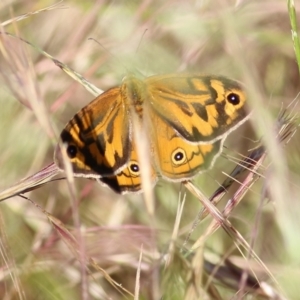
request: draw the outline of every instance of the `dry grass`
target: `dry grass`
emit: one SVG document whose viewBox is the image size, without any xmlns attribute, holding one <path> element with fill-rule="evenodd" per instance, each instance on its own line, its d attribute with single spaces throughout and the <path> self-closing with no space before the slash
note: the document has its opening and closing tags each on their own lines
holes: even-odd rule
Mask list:
<svg viewBox="0 0 300 300">
<path fill-rule="evenodd" d="M 228 138 L 224 152 L 212 170 L 196 178 L 193 183 L 207 196 L 211 196 L 247 151 L 257 146 L 257 140 L 262 139 L 267 155 L 266 160 L 258 165 L 256 181 L 229 216 L 230 222 L 212 233 L 215 219 L 207 216 L 194 230 L 183 252 L 182 247 L 202 206 L 184 186 L 160 181 L 154 190 L 155 204 L 154 217 L 148 213 L 142 195 L 120 196 L 92 181 L 76 178 L 72 197 L 66 180 L 53 182 L 25 195 L 30 201 L 17 196 L 0 203 L 1 264 L 0 279 L 0 295 L 4 299 L 127 299 L 187 299 L 299 299 L 300 203 L 300 179 L 299 132 L 286 144 L 278 144 L 274 127 L 280 108 L 287 108 L 297 115 L 300 109 L 295 100 L 300 89 L 299 67 L 296 61 L 287 4 L 283 1 L 232 1 L 228 0 L 208 1 L 66 1 L 53 8 L 10 23 L 13 17 L 43 9 L 53 2 L 25 0 L 0 3 L 0 15 L 5 31 L 18 34 L 76 70 L 96 86 L 104 90 L 119 83 L 127 72 L 137 72 L 148 75 L 183 71 L 225 75 L 242 81 L 249 88 L 251 104 L 255 110 L 252 122 L 244 125 Z M 81 85 L 70 78 L 49 59 L 22 42 L 7 36 L 1 36 L 2 47 L 11 59 L 7 61 L 3 53 L 0 57 L 1 84 L 0 111 L 0 191 L 52 162 L 53 151 L 60 131 L 69 119 L 93 98 Z M 272 274 L 268 274 L 261 263 L 245 250 L 243 257 L 238 249 L 236 237 L 228 234 L 231 226 L 240 233 Z M 255 282 L 255 275 L 261 283 L 271 285 L 281 296 L 263 296 L 263 289 L 250 289 L 249 284 Z M 235 182 L 218 206 L 220 211 L 241 185 Z M 188 252 L 196 240 L 198 247 L 192 252 Z M 240 280 L 236 273 L 249 275 Z M 296 9 L 300 10 L 300 1 L 295 1 Z M 230 262 L 240 266 L 238 272 Z M 238 180 L 245 182 L 246 174 Z M 93 37 L 98 43 L 87 39 Z"/>
</svg>

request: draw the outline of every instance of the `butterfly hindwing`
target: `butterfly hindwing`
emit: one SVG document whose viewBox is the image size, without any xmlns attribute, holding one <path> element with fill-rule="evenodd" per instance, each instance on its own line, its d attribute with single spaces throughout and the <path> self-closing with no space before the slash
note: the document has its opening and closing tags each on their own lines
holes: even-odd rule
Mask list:
<svg viewBox="0 0 300 300">
<path fill-rule="evenodd" d="M 129 162 L 126 167 L 122 171 L 117 174 L 113 176 L 99 178 L 98 181 L 103 184 L 110 187 L 113 190 L 118 193 L 124 194 L 129 193 L 138 192 L 142 190 L 142 184 L 141 169 L 142 167 L 138 161 L 138 150 L 136 147 L 135 143 L 133 143 L 132 152 L 131 150 Z M 150 181 L 153 186 L 157 180 L 156 170 L 150 165 L 151 168 L 150 173 Z"/>
<path fill-rule="evenodd" d="M 177 134 L 177 132 L 167 123 L 163 121 L 158 116 L 152 116 L 153 120 L 156 125 L 152 130 L 152 134 L 151 139 L 155 148 L 155 161 L 160 174 L 165 178 L 170 180 L 177 181 L 187 180 L 204 171 L 209 169 L 213 165 L 215 160 L 219 155 L 222 148 L 223 140 L 219 140 L 209 144 L 192 144 Z"/>
</svg>

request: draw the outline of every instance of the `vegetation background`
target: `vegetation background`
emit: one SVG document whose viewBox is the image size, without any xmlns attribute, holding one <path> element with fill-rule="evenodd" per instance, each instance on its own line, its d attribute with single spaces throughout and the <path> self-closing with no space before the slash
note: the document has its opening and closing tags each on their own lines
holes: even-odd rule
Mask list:
<svg viewBox="0 0 300 300">
<path fill-rule="evenodd" d="M 298 115 L 299 106 L 292 104 L 300 90 L 299 70 L 294 51 L 287 2 L 278 0 L 236 1 L 227 0 L 203 1 L 162 0 L 126 1 L 65 1 L 50 10 L 31 15 L 30 13 L 54 4 L 54 1 L 13 0 L 0 2 L 0 16 L 4 30 L 19 35 L 74 69 L 103 90 L 121 83 L 123 77 L 130 71 L 139 72 L 145 76 L 186 71 L 208 74 L 220 74 L 242 81 L 249 88 L 251 104 L 254 109 L 252 121 L 244 125 L 227 139 L 225 153 L 218 160 L 213 169 L 193 180 L 205 195 L 210 196 L 233 168 L 238 160 L 263 137 L 269 156 L 259 170 L 261 176 L 230 216 L 230 221 L 248 241 L 276 279 L 276 283 L 266 275 L 261 265 L 249 258 L 243 258 L 230 237 L 221 229 L 209 236 L 203 249 L 205 259 L 211 259 L 218 266 L 227 256 L 242 269 L 252 269 L 261 281 L 267 281 L 282 297 L 299 300 L 300 228 L 300 176 L 299 133 L 284 147 L 275 143 L 273 130 L 279 111 L 284 107 Z M 111 284 L 112 279 L 140 299 L 193 299 L 188 293 L 195 285 L 202 292 L 201 299 L 218 299 L 211 289 L 218 289 L 220 299 L 233 299 L 240 287 L 238 280 L 232 285 L 216 282 L 202 269 L 201 258 L 197 266 L 191 265 L 191 257 L 183 255 L 180 250 L 202 205 L 188 191 L 176 240 L 171 240 L 179 203 L 186 191 L 182 185 L 160 181 L 155 188 L 155 209 L 154 220 L 148 213 L 142 195 L 118 195 L 93 181 L 76 178 L 77 202 L 71 201 L 67 181 L 55 181 L 25 195 L 61 222 L 61 228 L 66 228 L 76 235 L 76 228 L 82 228 L 82 237 L 79 241 L 79 255 L 73 244 L 51 224 L 46 213 L 30 202 L 17 196 L 0 203 L 1 252 L 0 291 L 1 299 L 129 299 L 134 298 Z M 0 57 L 1 82 L 0 87 L 0 186 L 1 190 L 34 173 L 52 162 L 54 149 L 59 133 L 70 118 L 93 98 L 81 85 L 70 78 L 50 60 L 31 47 L 10 37 L 11 51 L 19 57 L 21 66 L 14 60 L 15 71 Z M 30 108 L 30 92 L 43 102 L 48 113 L 39 117 Z M 201 237 L 212 220 L 210 216 L 196 228 L 187 247 Z M 240 185 L 235 184 L 221 201 L 220 210 Z M 192 268 L 202 274 L 202 281 L 195 281 L 188 276 Z M 28 18 L 6 25 L 6 21 L 23 14 L 28 14 Z M 55 135 L 46 130 L 42 120 L 50 119 Z M 239 299 L 259 299 L 257 292 L 246 295 L 238 294 Z M 95 266 L 88 259 L 85 266 L 80 260 L 83 256 L 94 259 Z M 300 11 L 300 1 L 296 0 L 294 5 Z M 138 264 L 142 246 L 143 261 Z M 226 273 L 222 275 L 224 281 L 231 277 Z M 140 278 L 136 280 L 137 269 L 141 271 Z"/>
</svg>

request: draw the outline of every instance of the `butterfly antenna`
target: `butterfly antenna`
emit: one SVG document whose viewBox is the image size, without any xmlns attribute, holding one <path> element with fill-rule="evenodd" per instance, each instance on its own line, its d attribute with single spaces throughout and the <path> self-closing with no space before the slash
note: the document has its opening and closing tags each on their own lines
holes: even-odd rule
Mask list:
<svg viewBox="0 0 300 300">
<path fill-rule="evenodd" d="M 93 38 L 88 38 L 88 40 L 91 40 L 95 42 L 105 50 L 111 57 L 115 59 L 123 66 L 127 73 L 127 74 L 131 74 L 134 72 L 130 71 L 130 70 L 134 69 L 132 67 L 130 68 L 125 65 L 124 64 L 124 63 L 119 60 L 117 56 L 116 56 L 109 50 L 103 45 L 100 42 Z M 145 29 L 145 30 L 141 38 L 135 53 L 137 53 L 138 50 L 141 44 L 141 42 L 145 34 L 148 29 Z M 143 78 L 144 76 L 138 69 L 134 68 L 136 74 L 137 73 L 140 74 Z"/>
<path fill-rule="evenodd" d="M 135 52 L 135 54 L 138 54 L 138 52 L 142 43 L 144 37 L 148 30 L 148 29 L 149 28 L 145 29 L 141 37 Z M 136 73 L 138 73 L 141 77 L 145 77 L 145 74 L 144 74 L 140 71 L 138 69 L 134 68 Z"/>
<path fill-rule="evenodd" d="M 91 40 L 95 42 L 104 50 L 108 53 L 109 53 L 110 56 L 115 59 L 119 61 L 119 59 L 107 48 L 97 40 L 93 38 L 88 38 L 88 40 Z"/>
<path fill-rule="evenodd" d="M 103 49 L 114 59 L 119 62 L 119 64 L 123 66 L 124 68 L 125 70 L 126 68 L 127 73 L 131 73 L 128 70 L 130 69 L 116 56 L 107 48 L 97 40 L 93 38 L 88 38 L 88 40 L 91 40 L 95 42 Z"/>
<path fill-rule="evenodd" d="M 145 35 L 148 30 L 149 29 L 145 29 L 142 35 L 137 48 L 135 52 L 137 54 L 143 39 Z"/>
</svg>

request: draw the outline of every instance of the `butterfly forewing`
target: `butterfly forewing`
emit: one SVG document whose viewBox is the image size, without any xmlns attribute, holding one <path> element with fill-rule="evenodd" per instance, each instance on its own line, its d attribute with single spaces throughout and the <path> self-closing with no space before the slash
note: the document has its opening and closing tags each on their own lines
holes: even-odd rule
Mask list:
<svg viewBox="0 0 300 300">
<path fill-rule="evenodd" d="M 147 97 L 157 115 L 175 129 L 178 134 L 190 142 L 203 144 L 212 142 L 221 139 L 243 122 L 248 114 L 245 108 L 246 95 L 239 83 L 224 77 L 195 75 L 187 75 L 169 74 L 171 75 L 149 77 L 146 81 L 148 89 L 147 92 Z"/>
<path fill-rule="evenodd" d="M 61 134 L 61 141 L 66 144 L 67 153 L 71 162 L 75 176 L 96 177 L 110 176 L 115 174 L 125 167 L 128 161 L 131 149 L 131 131 L 128 111 L 128 107 L 124 104 L 122 96 L 119 88 L 113 88 L 103 93 L 76 114 L 69 122 Z M 59 148 L 57 148 L 54 159 L 61 169 L 64 165 Z"/>
</svg>

